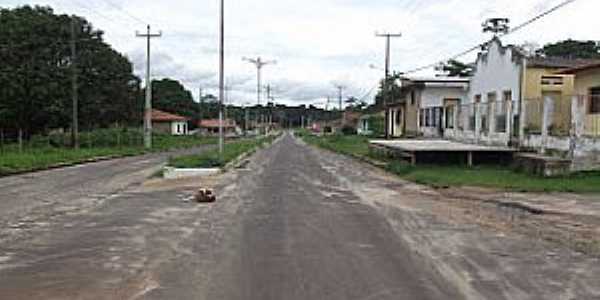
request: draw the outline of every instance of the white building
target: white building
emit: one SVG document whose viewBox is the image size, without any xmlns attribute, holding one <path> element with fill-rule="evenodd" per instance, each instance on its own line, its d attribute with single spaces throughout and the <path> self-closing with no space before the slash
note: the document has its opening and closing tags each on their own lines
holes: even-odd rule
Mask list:
<svg viewBox="0 0 600 300">
<path fill-rule="evenodd" d="M 453 77 L 405 77 L 401 79 L 401 87 L 402 99 L 396 103 L 389 105 L 387 112 L 388 114 L 387 122 L 388 134 L 393 137 L 410 136 L 439 137 L 443 137 L 448 124 L 453 124 L 454 108 L 466 99 L 469 82 L 469 78 Z"/>
<path fill-rule="evenodd" d="M 152 123 L 153 131 L 159 133 L 174 135 L 188 135 L 188 129 L 187 118 L 155 109 L 152 109 Z"/>
</svg>

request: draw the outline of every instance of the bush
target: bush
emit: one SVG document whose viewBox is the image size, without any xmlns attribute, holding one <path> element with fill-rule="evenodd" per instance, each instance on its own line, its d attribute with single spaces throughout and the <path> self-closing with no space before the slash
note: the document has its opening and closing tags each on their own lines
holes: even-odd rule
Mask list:
<svg viewBox="0 0 600 300">
<path fill-rule="evenodd" d="M 344 126 L 341 131 L 343 135 L 356 135 L 357 133 L 357 129 L 351 126 Z"/>
</svg>

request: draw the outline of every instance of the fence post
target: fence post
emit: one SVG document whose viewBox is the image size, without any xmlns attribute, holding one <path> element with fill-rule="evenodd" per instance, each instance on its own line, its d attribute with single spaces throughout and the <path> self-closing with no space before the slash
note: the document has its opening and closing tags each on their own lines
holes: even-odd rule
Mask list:
<svg viewBox="0 0 600 300">
<path fill-rule="evenodd" d="M 549 96 L 545 96 L 543 99 L 543 114 L 542 118 L 541 139 L 541 148 L 540 150 L 541 154 L 545 154 L 547 146 L 548 138 L 548 131 L 551 121 L 552 115 L 552 98 Z"/>
<path fill-rule="evenodd" d="M 520 144 L 521 142 L 522 144 L 526 137 L 525 129 L 527 122 L 526 124 L 527 104 L 527 100 L 522 98 L 518 101 L 520 101 L 519 114 L 519 136 Z"/>
<path fill-rule="evenodd" d="M 478 143 L 479 143 L 480 138 L 481 126 L 481 121 L 480 106 L 478 102 L 476 102 L 474 103 L 475 125 L 475 142 Z"/>
<path fill-rule="evenodd" d="M 498 99 L 490 103 L 488 98 L 488 107 L 487 111 L 488 115 L 488 127 L 489 125 L 488 135 L 490 135 L 494 133 L 496 133 L 496 106 L 498 102 Z"/>
<path fill-rule="evenodd" d="M 513 106 L 512 99 L 507 99 L 507 101 L 505 101 L 505 125 L 506 129 L 505 130 L 507 138 L 507 146 L 513 135 Z"/>
<path fill-rule="evenodd" d="M 569 133 L 570 139 L 569 158 L 574 159 L 576 154 L 577 146 L 579 139 L 583 136 L 584 132 L 585 120 L 585 114 L 582 108 L 585 109 L 585 100 L 584 96 L 573 95 L 571 101 L 571 121 Z"/>
</svg>

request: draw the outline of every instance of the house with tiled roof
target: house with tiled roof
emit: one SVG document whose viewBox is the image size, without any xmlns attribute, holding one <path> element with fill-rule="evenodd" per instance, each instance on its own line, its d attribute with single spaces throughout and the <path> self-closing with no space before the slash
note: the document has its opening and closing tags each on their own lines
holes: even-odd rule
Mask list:
<svg viewBox="0 0 600 300">
<path fill-rule="evenodd" d="M 200 134 L 206 136 L 217 136 L 219 133 L 220 122 L 219 119 L 203 119 L 198 122 L 198 126 Z M 241 134 L 241 130 L 234 119 L 223 119 L 223 128 L 225 136 L 230 136 L 228 137 L 235 136 Z"/>
<path fill-rule="evenodd" d="M 151 118 L 152 122 L 153 132 L 174 135 L 188 135 L 188 118 L 156 109 L 153 109 Z"/>
</svg>

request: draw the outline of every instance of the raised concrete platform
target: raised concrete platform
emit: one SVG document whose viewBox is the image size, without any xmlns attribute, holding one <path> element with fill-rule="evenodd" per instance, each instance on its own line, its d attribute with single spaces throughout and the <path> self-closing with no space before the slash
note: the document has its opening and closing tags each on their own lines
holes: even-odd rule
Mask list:
<svg viewBox="0 0 600 300">
<path fill-rule="evenodd" d="M 515 169 L 524 171 L 528 173 L 546 177 L 551 177 L 555 176 L 568 175 L 571 171 L 571 167 L 572 161 L 568 159 L 559 158 L 546 156 L 533 153 L 519 153 L 515 155 L 515 159 L 513 165 Z"/>
<path fill-rule="evenodd" d="M 511 155 L 518 150 L 507 147 L 489 146 L 463 143 L 445 140 L 374 140 L 370 142 L 370 147 L 377 151 L 383 151 L 389 154 L 409 159 L 412 164 L 417 164 L 419 154 L 439 155 L 450 154 L 464 154 L 466 161 L 469 166 L 473 166 L 473 158 L 476 153 L 499 153 Z"/>
<path fill-rule="evenodd" d="M 221 168 L 212 168 L 190 169 L 180 169 L 169 167 L 165 167 L 164 170 L 163 177 L 166 179 L 178 179 L 194 177 L 202 177 L 215 175 L 221 172 Z"/>
</svg>

